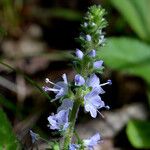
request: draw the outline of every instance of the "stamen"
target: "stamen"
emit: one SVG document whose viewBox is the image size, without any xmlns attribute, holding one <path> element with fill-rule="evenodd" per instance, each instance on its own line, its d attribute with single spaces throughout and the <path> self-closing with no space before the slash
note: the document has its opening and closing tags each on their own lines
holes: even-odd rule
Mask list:
<svg viewBox="0 0 150 150">
<path fill-rule="evenodd" d="M 98 113 L 99 113 L 102 118 L 105 118 L 103 114 L 101 113 L 96 109 Z"/>
<path fill-rule="evenodd" d="M 65 84 L 68 84 L 67 78 L 66 74 L 63 74 L 62 77 L 64 81 Z"/>
<path fill-rule="evenodd" d="M 107 85 L 111 85 L 112 83 L 111 79 L 110 81 L 109 79 L 106 83 L 100 84 L 101 87 Z"/>
<path fill-rule="evenodd" d="M 112 81 L 110 79 L 106 81 L 109 82 L 109 85 L 112 85 Z"/>
<path fill-rule="evenodd" d="M 110 108 L 108 105 L 104 107 L 107 109 L 108 111 Z"/>
<path fill-rule="evenodd" d="M 52 82 L 47 78 L 45 80 L 46 83 L 49 83 L 58 87 L 60 88 L 62 87 Z"/>
<path fill-rule="evenodd" d="M 47 87 L 43 87 L 44 90 L 47 91 L 59 92 L 61 90 L 52 88 Z"/>
</svg>

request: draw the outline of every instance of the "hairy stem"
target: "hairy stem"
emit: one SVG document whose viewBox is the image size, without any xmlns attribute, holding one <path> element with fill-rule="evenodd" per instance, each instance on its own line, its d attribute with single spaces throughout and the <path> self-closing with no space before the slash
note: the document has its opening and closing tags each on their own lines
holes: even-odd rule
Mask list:
<svg viewBox="0 0 150 150">
<path fill-rule="evenodd" d="M 71 142 L 73 136 L 74 130 L 76 119 L 77 114 L 80 106 L 80 103 L 77 99 L 74 103 L 71 113 L 70 118 L 70 123 L 69 127 L 66 131 L 64 141 L 63 150 L 68 150 L 69 149 L 69 145 Z"/>
</svg>

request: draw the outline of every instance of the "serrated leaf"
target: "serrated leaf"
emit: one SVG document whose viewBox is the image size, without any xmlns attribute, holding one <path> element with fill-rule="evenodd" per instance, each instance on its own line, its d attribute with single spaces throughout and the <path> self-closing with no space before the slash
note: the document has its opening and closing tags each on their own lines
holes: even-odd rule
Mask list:
<svg viewBox="0 0 150 150">
<path fill-rule="evenodd" d="M 150 137 L 149 139 L 150 135 L 150 122 L 142 121 L 132 120 L 134 121 L 129 121 L 127 126 L 126 131 L 128 138 L 131 143 L 135 148 L 146 149 L 150 149 Z"/>
<path fill-rule="evenodd" d="M 12 128 L 9 121 L 8 120 L 6 115 L 2 109 L 0 109 L 0 124 L 1 122 L 0 129 L 0 149 L 12 150 L 17 149 L 15 150 L 19 149 L 19 144 L 12 130 Z"/>
<path fill-rule="evenodd" d="M 122 37 L 120 38 L 112 38 L 108 39 L 106 46 L 99 50 L 98 53 L 98 57 L 102 58 L 106 64 L 108 66 L 113 69 L 119 70 L 120 71 L 124 71 L 125 73 L 129 73 L 143 78 L 144 79 L 149 83 L 150 83 L 150 45 L 148 45 L 138 40 L 132 38 L 128 38 Z"/>
<path fill-rule="evenodd" d="M 110 1 L 115 7 L 123 16 L 127 21 L 131 27 L 138 35 L 140 37 L 145 40 L 150 41 L 150 27 L 149 29 L 150 23 L 150 18 L 148 14 L 149 14 L 150 6 L 150 1 L 148 0 L 116 0 L 110 0 Z"/>
</svg>

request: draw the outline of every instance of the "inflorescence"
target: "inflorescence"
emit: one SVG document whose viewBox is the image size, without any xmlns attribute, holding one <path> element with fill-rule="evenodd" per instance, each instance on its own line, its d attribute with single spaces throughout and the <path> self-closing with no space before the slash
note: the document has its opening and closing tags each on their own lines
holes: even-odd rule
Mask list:
<svg viewBox="0 0 150 150">
<path fill-rule="evenodd" d="M 105 83 L 101 83 L 98 74 L 102 74 L 104 69 L 103 65 L 103 61 L 99 59 L 97 55 L 97 51 L 100 47 L 105 45 L 105 39 L 103 29 L 108 25 L 104 17 L 106 13 L 104 9 L 100 6 L 94 5 L 88 9 L 88 11 L 83 19 L 83 23 L 81 25 L 81 33 L 77 41 L 80 43 L 81 47 L 76 49 L 75 53 L 73 57 L 73 65 L 75 69 L 76 73 L 75 77 L 73 82 L 69 82 L 66 74 L 62 74 L 63 81 L 58 82 L 54 83 L 47 78 L 45 81 L 47 85 L 42 88 L 46 91 L 50 91 L 55 93 L 55 98 L 51 101 L 59 100 L 61 104 L 58 108 L 56 114 L 53 114 L 48 117 L 48 123 L 49 121 L 48 127 L 53 130 L 57 130 L 62 132 L 63 137 L 63 141 L 61 146 L 60 144 L 60 149 L 67 150 L 83 150 L 86 148 L 91 149 L 102 140 L 99 133 L 96 133 L 95 135 L 88 139 L 81 140 L 75 133 L 75 124 L 78 114 L 79 108 L 83 107 L 86 113 L 90 113 L 91 117 L 96 118 L 98 113 L 101 117 L 105 117 L 101 114 L 100 109 L 103 108 L 109 109 L 109 107 L 105 104 L 100 95 L 105 93 L 102 87 L 106 85 L 111 85 L 112 83 L 110 79 Z M 77 137 L 77 143 L 72 143 L 72 139 L 73 135 Z"/>
</svg>

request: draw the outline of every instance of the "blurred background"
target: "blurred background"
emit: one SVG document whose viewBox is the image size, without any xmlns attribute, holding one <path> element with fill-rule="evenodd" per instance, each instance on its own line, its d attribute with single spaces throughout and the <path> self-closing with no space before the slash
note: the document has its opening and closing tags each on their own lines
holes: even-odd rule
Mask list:
<svg viewBox="0 0 150 150">
<path fill-rule="evenodd" d="M 109 78 L 112 79 L 112 86 L 105 87 L 106 94 L 102 95 L 102 98 L 111 109 L 109 111 L 103 110 L 104 120 L 99 116 L 94 120 L 87 114 L 85 114 L 83 109 L 80 110 L 80 116 L 77 121 L 77 130 L 82 138 L 87 138 L 97 132 L 100 132 L 104 141 L 94 149 L 99 150 L 123 150 L 150 149 L 150 124 L 149 120 L 150 92 L 150 17 L 149 13 L 150 7 L 150 0 L 69 0 L 1 0 L 0 3 L 0 149 L 15 149 L 20 142 L 24 149 L 32 149 L 38 145 L 39 149 L 46 149 L 48 146 L 44 140 L 39 140 L 33 145 L 28 131 L 31 129 L 42 137 L 48 140 L 57 138 L 61 135 L 51 132 L 47 126 L 48 123 L 47 118 L 52 112 L 55 112 L 59 102 L 50 103 L 50 99 L 55 95 L 44 93 L 41 88 L 45 84 L 44 81 L 47 76 L 50 80 L 56 82 L 61 79 L 62 73 L 67 73 L 69 80 L 73 80 L 74 74 L 71 64 L 70 52 L 74 51 L 79 45 L 75 42 L 75 38 L 79 35 L 80 31 L 79 27 L 83 17 L 88 7 L 94 4 L 100 4 L 107 12 L 106 18 L 109 24 L 105 31 L 107 40 L 105 47 L 99 49 L 98 56 L 105 61 L 105 71 L 101 80 L 103 82 Z"/>
</svg>

